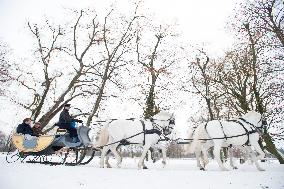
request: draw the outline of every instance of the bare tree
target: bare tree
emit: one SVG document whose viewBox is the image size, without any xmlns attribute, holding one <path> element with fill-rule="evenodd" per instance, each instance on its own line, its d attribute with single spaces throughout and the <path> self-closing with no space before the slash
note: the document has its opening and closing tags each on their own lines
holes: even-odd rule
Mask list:
<svg viewBox="0 0 284 189">
<path fill-rule="evenodd" d="M 1 130 L 0 133 L 0 151 L 4 151 L 6 146 L 7 138 L 8 138 Z"/>
<path fill-rule="evenodd" d="M 217 70 L 213 81 L 220 84 L 219 89 L 223 90 L 226 97 L 226 100 L 231 107 L 233 107 L 238 114 L 244 113 L 250 110 L 255 110 L 264 115 L 270 120 L 272 115 L 271 106 L 275 101 L 278 101 L 282 88 L 278 85 L 276 88 L 275 83 L 275 73 L 273 61 L 269 61 L 271 57 L 266 55 L 266 51 L 263 51 L 265 45 L 263 45 L 265 41 L 260 40 L 261 36 L 253 32 L 250 28 L 249 24 L 244 24 L 242 29 L 248 35 L 243 37 L 247 38 L 247 43 L 241 44 L 241 47 L 227 53 L 226 56 L 222 62 L 216 65 Z M 284 163 L 283 159 L 274 145 L 273 140 L 266 126 L 263 130 L 264 135 L 262 137 L 267 145 L 266 147 L 268 151 L 277 157 L 280 163 Z M 280 97 L 281 100 L 284 97 Z"/>
<path fill-rule="evenodd" d="M 142 65 L 143 70 L 150 76 L 149 83 L 149 87 L 146 96 L 146 102 L 144 110 L 144 117 L 149 118 L 153 116 L 160 111 L 158 106 L 155 101 L 156 101 L 157 88 L 160 88 L 157 84 L 162 75 L 167 75 L 171 72 L 169 71 L 171 66 L 179 61 L 177 54 L 179 47 L 177 46 L 173 47 L 175 50 L 169 48 L 167 44 L 167 40 L 174 40 L 177 35 L 172 32 L 169 26 L 160 26 L 153 31 L 154 25 L 152 29 L 146 26 L 143 26 L 143 30 L 141 26 L 140 26 L 137 33 L 136 40 L 136 51 L 138 64 Z M 147 39 L 147 35 L 152 36 L 151 39 Z M 152 31 L 149 35 L 145 30 Z M 162 87 L 166 90 L 166 85 Z M 154 41 L 150 43 L 149 41 Z"/>
<path fill-rule="evenodd" d="M 255 0 L 250 2 L 243 8 L 246 14 L 245 16 L 247 20 L 247 21 L 254 29 L 255 30 L 263 32 L 271 36 L 270 39 L 271 40 L 270 44 L 276 46 L 280 46 L 284 47 L 284 12 L 284 5 L 282 0 Z M 275 40 L 273 39 L 271 38 L 275 38 Z"/>
<path fill-rule="evenodd" d="M 251 80 L 252 72 L 250 64 L 250 58 L 248 54 L 248 50 L 237 49 L 226 53 L 226 55 L 223 60 L 215 65 L 216 71 L 212 77 L 214 82 L 220 85 L 217 87 L 222 90 L 224 95 L 225 95 L 225 99 L 224 99 L 227 103 L 227 107 L 233 107 L 234 111 L 239 115 L 243 114 L 250 110 L 254 109 L 254 105 L 252 103 L 253 99 L 252 90 L 250 86 Z"/>
<path fill-rule="evenodd" d="M 42 29 L 35 24 L 28 24 L 30 30 L 37 42 L 37 49 L 35 53 L 38 55 L 39 63 L 42 68 L 42 72 L 44 77 L 43 82 L 39 85 L 32 86 L 23 79 L 19 76 L 16 80 L 33 94 L 33 101 L 28 104 L 18 103 L 21 105 L 32 113 L 31 117 L 35 120 L 38 120 L 42 123 L 43 127 L 47 125 L 50 120 L 62 109 L 64 105 L 79 97 L 88 95 L 88 91 L 82 91 L 82 87 L 88 85 L 89 80 L 86 79 L 88 74 L 95 74 L 88 71 L 103 61 L 101 60 L 93 64 L 85 63 L 86 56 L 90 56 L 88 53 L 92 47 L 100 44 L 101 39 L 100 34 L 98 29 L 99 25 L 96 20 L 96 16 L 90 19 L 91 24 L 86 27 L 87 29 L 88 40 L 86 40 L 85 44 L 80 44 L 81 49 L 79 51 L 77 38 L 78 32 L 79 22 L 84 13 L 82 10 L 78 13 L 77 19 L 72 27 L 73 46 L 64 46 L 62 40 L 67 36 L 68 32 L 65 31 L 70 28 L 65 28 L 64 31 L 62 26 L 52 27 L 47 20 L 44 30 Z M 67 74 L 60 71 L 55 71 L 49 67 L 56 61 L 59 53 L 64 53 L 64 55 L 75 59 L 75 64 L 68 66 L 64 72 L 68 72 L 68 67 L 75 69 L 71 73 L 71 77 L 65 81 L 66 88 L 64 87 L 58 95 L 56 95 L 58 90 L 56 83 L 59 78 Z M 51 31 L 51 39 L 46 39 L 47 31 Z M 51 43 L 47 44 L 46 40 Z M 95 82 L 95 79 L 90 81 Z M 49 30 L 46 30 L 47 26 Z M 61 61 L 58 58 L 57 61 Z M 30 73 L 32 76 L 34 73 Z M 88 113 L 83 113 L 84 115 Z"/>
<path fill-rule="evenodd" d="M 192 85 L 195 90 L 194 92 L 201 96 L 205 101 L 207 107 L 209 118 L 209 120 L 212 120 L 216 118 L 219 118 L 219 108 L 217 108 L 217 99 L 221 97 L 222 93 L 221 95 L 216 92 L 212 76 L 214 72 L 214 60 L 211 60 L 204 50 L 198 50 L 198 54 L 195 61 L 191 62 L 189 66 L 190 74 L 190 81 Z M 190 92 L 192 92 L 193 91 L 188 91 L 187 87 L 189 87 L 183 86 L 183 90 Z"/>
<path fill-rule="evenodd" d="M 95 68 L 95 73 L 97 73 L 100 77 L 96 99 L 91 111 L 88 117 L 87 122 L 87 126 L 91 126 L 90 125 L 95 115 L 97 114 L 105 93 L 107 83 L 111 83 L 120 88 L 122 88 L 121 83 L 117 79 L 120 74 L 123 74 L 121 70 L 126 65 L 130 63 L 126 61 L 125 56 L 131 52 L 131 42 L 135 35 L 135 32 L 133 28 L 135 23 L 139 18 L 138 12 L 139 3 L 135 8 L 133 15 L 129 18 L 119 21 L 123 27 L 112 31 L 110 28 L 112 28 L 115 23 L 114 22 L 110 23 L 113 24 L 111 27 L 108 22 L 111 20 L 111 14 L 113 13 L 113 9 L 107 16 L 105 16 L 103 25 L 102 30 L 102 42 L 104 49 L 102 53 L 105 58 L 104 62 L 101 70 Z M 115 35 L 115 33 L 119 33 L 119 35 Z"/>
<path fill-rule="evenodd" d="M 36 82 L 37 78 L 34 78 L 34 73 L 25 74 L 21 75 L 16 79 L 20 85 L 26 88 L 33 96 L 33 101 L 26 103 L 16 102 L 32 112 L 32 119 L 41 121 L 43 126 L 46 126 L 51 119 L 63 108 L 66 103 L 73 102 L 80 100 L 91 102 L 91 110 L 86 110 L 78 109 L 79 113 L 74 116 L 87 116 L 87 126 L 90 126 L 94 116 L 98 113 L 102 101 L 111 97 L 106 94 L 106 89 L 108 85 L 114 85 L 119 88 L 124 88 L 119 80 L 119 75 L 122 74 L 122 68 L 130 62 L 125 57 L 130 54 L 131 49 L 131 44 L 135 36 L 134 24 L 139 19 L 138 10 L 138 5 L 136 5 L 134 12 L 130 17 L 124 16 L 114 17 L 118 15 L 113 9 L 104 17 L 103 21 L 99 21 L 98 17 L 94 11 L 82 11 L 76 12 L 76 18 L 72 23 L 71 27 L 68 25 L 54 27 L 48 20 L 42 29 L 35 24 L 28 24 L 29 28 L 32 33 L 37 45 L 36 53 L 39 60 L 38 64 L 42 68 L 43 82 L 40 83 Z M 71 62 L 65 70 L 56 70 L 51 66 L 60 61 L 62 57 Z M 32 81 L 27 82 L 26 75 L 29 75 Z M 65 87 L 57 85 L 63 82 Z M 69 42 L 71 38 L 72 43 Z"/>
<path fill-rule="evenodd" d="M 7 84 L 11 79 L 9 71 L 10 67 L 10 66 L 7 59 L 8 51 L 7 45 L 5 45 L 1 40 L 0 43 L 0 84 L 3 85 Z M 4 95 L 4 89 L 2 86 L 0 90 L 0 95 Z"/>
</svg>

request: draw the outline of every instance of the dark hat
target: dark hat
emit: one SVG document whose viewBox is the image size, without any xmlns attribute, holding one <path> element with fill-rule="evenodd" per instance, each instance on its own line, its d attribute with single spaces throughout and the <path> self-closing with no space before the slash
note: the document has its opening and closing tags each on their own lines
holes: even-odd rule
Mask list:
<svg viewBox="0 0 284 189">
<path fill-rule="evenodd" d="M 64 107 L 71 107 L 71 104 L 65 104 Z"/>
</svg>

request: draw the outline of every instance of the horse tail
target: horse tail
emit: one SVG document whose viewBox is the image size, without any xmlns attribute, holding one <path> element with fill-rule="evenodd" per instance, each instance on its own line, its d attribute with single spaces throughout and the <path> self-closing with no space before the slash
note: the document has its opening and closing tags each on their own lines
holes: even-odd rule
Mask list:
<svg viewBox="0 0 284 189">
<path fill-rule="evenodd" d="M 192 143 L 187 146 L 186 151 L 189 153 L 194 153 L 197 147 L 198 148 L 199 148 L 201 144 L 201 140 L 198 140 L 203 137 L 204 137 L 206 132 L 205 127 L 206 123 L 204 123 L 200 125 L 195 129 L 193 136 L 193 140 Z"/>
<path fill-rule="evenodd" d="M 98 140 L 97 141 L 94 145 L 95 148 L 99 148 L 102 147 L 108 143 L 109 137 L 109 130 L 108 132 L 109 123 L 107 123 L 107 124 L 103 126 L 99 134 Z"/>
</svg>

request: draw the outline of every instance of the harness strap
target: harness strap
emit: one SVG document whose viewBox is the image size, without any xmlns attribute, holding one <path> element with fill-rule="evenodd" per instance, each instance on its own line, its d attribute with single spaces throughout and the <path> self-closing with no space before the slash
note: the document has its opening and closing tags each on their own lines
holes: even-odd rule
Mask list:
<svg viewBox="0 0 284 189">
<path fill-rule="evenodd" d="M 221 128 L 225 138 L 226 141 L 228 138 L 224 131 L 223 125 L 222 125 L 221 121 L 219 121 Z"/>
<path fill-rule="evenodd" d="M 141 122 L 143 129 L 143 138 L 144 136 L 143 141 L 143 147 L 145 144 L 145 134 L 146 136 L 145 129 L 145 122 L 142 120 L 139 121 Z"/>
<path fill-rule="evenodd" d="M 242 126 L 245 131 L 248 138 L 245 144 L 244 145 L 248 146 L 249 144 L 249 135 L 257 131 L 251 130 L 253 131 L 248 131 L 248 129 L 243 125 L 244 124 L 237 120 L 227 120 L 229 121 L 237 123 Z"/>
<path fill-rule="evenodd" d="M 207 129 L 208 123 L 207 121 L 204 127 L 204 128 L 208 135 L 209 136 Z M 194 132 L 195 132 L 195 131 L 194 130 Z"/>
<path fill-rule="evenodd" d="M 143 141 L 143 145 L 145 145 L 145 138 L 147 134 L 156 134 L 160 136 L 161 136 L 162 132 L 159 130 L 154 128 L 154 127 L 153 125 L 153 129 L 148 130 L 146 129 L 145 128 L 145 122 L 142 120 L 139 121 L 141 122 L 143 129 L 143 134 L 144 138 Z"/>
<path fill-rule="evenodd" d="M 249 125 L 250 125 L 252 130 L 259 130 L 257 127 L 243 118 L 238 118 L 241 120 Z"/>
<path fill-rule="evenodd" d="M 157 129 L 151 129 L 149 130 L 145 130 L 145 135 L 148 134 L 156 134 L 160 135 L 163 133 Z"/>
</svg>

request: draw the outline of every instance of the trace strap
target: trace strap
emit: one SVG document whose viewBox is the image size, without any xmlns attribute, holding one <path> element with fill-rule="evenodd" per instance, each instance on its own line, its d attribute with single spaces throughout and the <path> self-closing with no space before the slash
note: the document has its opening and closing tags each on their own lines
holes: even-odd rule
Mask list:
<svg viewBox="0 0 284 189">
<path fill-rule="evenodd" d="M 219 121 L 222 131 L 226 140 L 228 139 L 227 135 L 225 134 L 223 126 L 221 122 L 222 121 Z"/>
<path fill-rule="evenodd" d="M 143 141 L 143 145 L 145 145 L 145 139 L 147 134 L 158 134 L 160 136 L 162 133 L 160 130 L 156 129 L 153 127 L 153 129 L 147 130 L 145 127 L 145 122 L 142 120 L 139 121 L 141 122 L 143 129 L 144 137 Z"/>
</svg>

